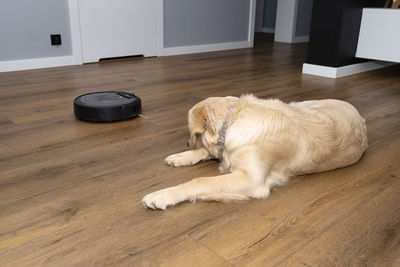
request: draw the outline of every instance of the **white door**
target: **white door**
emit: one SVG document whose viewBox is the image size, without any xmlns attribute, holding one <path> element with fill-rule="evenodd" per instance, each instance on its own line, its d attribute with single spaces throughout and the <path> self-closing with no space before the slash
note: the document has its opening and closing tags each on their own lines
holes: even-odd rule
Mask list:
<svg viewBox="0 0 400 267">
<path fill-rule="evenodd" d="M 157 54 L 157 27 L 157 0 L 79 0 L 79 9 L 82 51 L 83 63 L 95 62 L 102 58 L 116 57 L 137 55 L 154 56 Z"/>
</svg>

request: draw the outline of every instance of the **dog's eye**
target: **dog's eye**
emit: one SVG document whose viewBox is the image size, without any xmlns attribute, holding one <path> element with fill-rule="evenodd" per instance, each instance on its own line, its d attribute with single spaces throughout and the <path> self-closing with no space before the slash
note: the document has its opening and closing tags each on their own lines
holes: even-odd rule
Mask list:
<svg viewBox="0 0 400 267">
<path fill-rule="evenodd" d="M 189 147 L 189 141 L 187 144 L 187 147 Z"/>
</svg>

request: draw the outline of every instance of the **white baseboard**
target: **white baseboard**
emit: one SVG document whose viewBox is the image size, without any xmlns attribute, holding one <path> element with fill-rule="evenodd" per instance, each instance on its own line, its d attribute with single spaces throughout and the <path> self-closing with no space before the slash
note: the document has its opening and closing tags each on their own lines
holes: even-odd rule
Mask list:
<svg viewBox="0 0 400 267">
<path fill-rule="evenodd" d="M 28 59 L 8 61 L 0 61 L 0 72 L 6 72 L 23 70 L 36 69 L 54 67 L 73 65 L 78 65 L 83 63 L 80 60 L 73 56 L 63 56 L 59 57 L 52 57 L 42 58 Z"/>
<path fill-rule="evenodd" d="M 376 61 L 371 61 L 355 64 L 345 66 L 336 68 L 318 65 L 304 63 L 302 72 L 305 74 L 309 74 L 319 76 L 331 78 L 338 78 L 355 74 L 365 72 L 382 68 L 396 64 L 392 62 Z"/>
<path fill-rule="evenodd" d="M 188 46 L 174 47 L 164 48 L 164 51 L 163 56 L 178 55 L 185 54 L 198 53 L 215 51 L 224 50 L 237 49 L 242 48 L 246 48 L 251 47 L 251 45 L 249 41 L 241 41 L 237 42 L 233 42 L 219 43 L 214 44 L 196 45 Z"/>
<path fill-rule="evenodd" d="M 309 40 L 309 36 L 295 36 L 293 42 L 293 43 L 308 42 Z"/>
</svg>

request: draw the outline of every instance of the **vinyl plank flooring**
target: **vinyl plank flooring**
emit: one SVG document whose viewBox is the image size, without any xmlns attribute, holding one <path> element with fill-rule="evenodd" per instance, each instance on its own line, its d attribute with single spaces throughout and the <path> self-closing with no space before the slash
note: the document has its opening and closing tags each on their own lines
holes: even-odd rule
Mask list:
<svg viewBox="0 0 400 267">
<path fill-rule="evenodd" d="M 400 262 L 399 228 L 400 224 L 400 86 L 399 65 L 338 79 L 332 79 L 300 74 L 306 58 L 307 44 L 274 44 L 268 34 L 256 37 L 256 48 L 167 57 L 112 61 L 85 65 L 5 73 L 0 73 L 0 266 L 281 266 L 318 265 L 322 266 L 345 265 L 398 266 Z M 335 98 L 348 101 L 357 107 L 367 123 L 369 148 L 360 162 L 350 167 L 323 173 L 294 177 L 288 184 L 273 191 L 268 199 L 226 203 L 206 202 L 180 204 L 166 211 L 145 210 L 139 201 L 148 193 L 202 176 L 218 175 L 216 161 L 204 162 L 192 167 L 176 168 L 165 166 L 163 160 L 167 155 L 185 150 L 188 138 L 187 111 L 196 103 L 209 96 L 241 95 L 248 93 L 269 98 L 279 98 L 287 102 L 311 99 Z M 120 90 L 135 93 L 143 99 L 143 117 L 121 122 L 100 124 L 83 122 L 74 118 L 72 101 L 77 95 L 104 90 Z"/>
<path fill-rule="evenodd" d="M 229 261 L 239 266 L 262 266 L 269 265 L 274 266 L 280 263 L 290 254 L 295 252 L 319 235 L 364 205 L 364 202 L 398 181 L 398 175 L 400 164 L 398 157 L 399 141 L 392 148 L 391 153 L 373 155 L 367 154 L 360 164 L 362 169 L 352 166 L 347 168 L 321 174 L 314 180 L 315 175 L 300 177 L 293 180 L 288 185 L 273 192 L 267 202 L 252 204 L 237 211 L 234 217 L 228 216 L 221 218 L 219 222 L 213 222 L 193 230 L 191 236 Z M 371 162 L 381 163 L 384 167 L 380 169 L 371 169 Z M 234 234 L 239 241 L 229 246 L 222 245 L 229 242 Z M 389 163 L 388 167 L 383 164 L 383 158 Z M 349 169 L 353 170 L 351 176 L 346 175 Z M 373 153 L 377 149 L 372 149 L 369 153 Z M 250 230 L 241 230 L 246 226 Z M 314 218 L 321 218 L 317 222 Z"/>
<path fill-rule="evenodd" d="M 397 180 L 395 183 L 388 186 L 343 220 L 340 221 L 330 229 L 302 248 L 294 254 L 289 256 L 280 264 L 283 266 L 291 266 L 302 265 L 306 266 L 327 265 L 350 265 L 393 266 L 398 266 L 400 263 L 399 255 L 400 251 L 399 245 L 400 241 L 399 228 L 400 230 L 400 208 L 398 204 L 400 201 L 400 181 Z M 397 178 L 400 173 L 396 173 Z"/>
</svg>

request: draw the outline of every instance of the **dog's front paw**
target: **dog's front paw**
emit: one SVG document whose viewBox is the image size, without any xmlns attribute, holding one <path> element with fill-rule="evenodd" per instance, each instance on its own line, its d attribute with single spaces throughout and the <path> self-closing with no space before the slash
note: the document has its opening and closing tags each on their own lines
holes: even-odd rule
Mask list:
<svg viewBox="0 0 400 267">
<path fill-rule="evenodd" d="M 160 209 L 165 210 L 167 207 L 175 205 L 178 202 L 172 188 L 167 188 L 162 190 L 151 193 L 145 196 L 142 200 L 142 204 L 145 208 L 156 209 Z"/>
<path fill-rule="evenodd" d="M 193 162 L 189 159 L 188 159 L 186 154 L 182 153 L 177 153 L 179 154 L 174 154 L 169 156 L 164 160 L 165 164 L 169 165 L 170 166 L 176 167 L 189 166 L 193 165 Z"/>
</svg>

